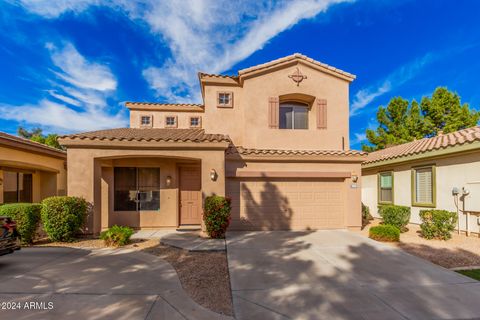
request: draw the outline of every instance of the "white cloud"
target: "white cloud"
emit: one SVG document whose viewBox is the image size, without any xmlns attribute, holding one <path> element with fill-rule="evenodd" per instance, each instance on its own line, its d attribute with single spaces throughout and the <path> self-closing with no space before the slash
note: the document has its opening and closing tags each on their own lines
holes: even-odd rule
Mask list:
<svg viewBox="0 0 480 320">
<path fill-rule="evenodd" d="M 354 145 L 360 143 L 361 143 L 367 140 L 366 134 L 364 133 L 354 133 L 354 139 L 352 139 L 351 144 Z"/>
<path fill-rule="evenodd" d="M 0 112 L 3 118 L 36 125 L 40 125 L 58 132 L 84 131 L 124 126 L 128 123 L 123 112 L 112 114 L 108 112 L 108 106 L 106 100 L 114 94 L 117 84 L 116 78 L 108 67 L 85 59 L 75 48 L 71 43 L 67 43 L 59 49 L 50 43 L 45 46 L 50 50 L 51 58 L 54 68 L 52 76 L 45 81 L 54 87 L 46 90 L 50 96 L 64 103 L 58 103 L 48 98 L 43 99 L 35 104 L 20 105 L 0 104 Z"/>
<path fill-rule="evenodd" d="M 125 12 L 131 19 L 145 24 L 154 35 L 170 49 L 170 58 L 161 57 L 156 61 L 152 61 L 143 71 L 143 75 L 151 87 L 159 97 L 179 102 L 200 99 L 196 74 L 199 71 L 218 73 L 226 71 L 264 46 L 272 38 L 303 20 L 311 18 L 326 10 L 333 4 L 352 0 L 307 0 L 272 2 L 267 0 L 257 1 L 220 1 L 210 0 L 158 1 L 150 0 L 141 2 L 124 0 L 111 1 L 107 0 L 21 0 L 22 5 L 28 10 L 46 18 L 55 18 L 66 12 L 81 13 L 91 6 L 105 6 Z"/>
<path fill-rule="evenodd" d="M 404 84 L 415 77 L 425 66 L 431 63 L 441 55 L 434 55 L 429 53 L 399 68 L 387 76 L 384 80 L 379 82 L 380 84 L 361 89 L 355 94 L 350 111 L 350 116 L 354 116 L 378 97 Z"/>
<path fill-rule="evenodd" d="M 47 48 L 51 51 L 51 58 L 53 62 L 61 71 L 56 73 L 60 78 L 74 86 L 86 89 L 91 89 L 99 91 L 104 91 L 115 90 L 117 85 L 116 79 L 108 67 L 100 64 L 87 61 L 75 48 L 71 43 L 68 43 L 60 50 L 50 44 L 47 44 Z"/>
<path fill-rule="evenodd" d="M 73 105 L 79 107 L 81 106 L 81 102 L 75 99 L 58 93 L 54 90 L 47 90 L 47 91 L 51 96 L 68 104 Z"/>
<path fill-rule="evenodd" d="M 41 125 L 52 129 L 57 132 L 85 131 L 103 129 L 115 127 L 124 126 L 125 122 L 121 114 L 111 115 L 101 112 L 97 112 L 89 110 L 85 110 L 80 112 L 73 110 L 65 105 L 56 103 L 45 99 L 36 104 L 15 106 L 4 104 L 0 104 L 0 109 L 3 118 L 36 125 Z"/>
</svg>

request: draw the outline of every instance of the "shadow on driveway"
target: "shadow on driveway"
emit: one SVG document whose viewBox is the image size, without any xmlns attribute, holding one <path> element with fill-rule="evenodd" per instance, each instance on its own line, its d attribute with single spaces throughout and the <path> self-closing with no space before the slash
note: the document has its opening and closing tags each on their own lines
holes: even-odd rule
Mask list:
<svg viewBox="0 0 480 320">
<path fill-rule="evenodd" d="M 228 232 L 227 237 L 227 249 L 235 315 L 239 319 L 413 319 L 471 319 L 480 317 L 480 282 L 473 280 L 391 247 L 347 231 L 326 231 L 311 232 Z"/>
</svg>

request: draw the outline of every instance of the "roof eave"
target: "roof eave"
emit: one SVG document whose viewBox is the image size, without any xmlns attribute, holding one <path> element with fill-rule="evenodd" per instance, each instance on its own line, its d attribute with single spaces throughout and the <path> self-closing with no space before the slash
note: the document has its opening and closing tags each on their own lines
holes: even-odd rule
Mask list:
<svg viewBox="0 0 480 320">
<path fill-rule="evenodd" d="M 230 143 L 229 141 L 155 141 L 143 139 L 88 139 L 70 138 L 66 137 L 59 140 L 59 143 L 68 149 L 73 148 L 88 149 L 92 148 L 113 149 L 219 149 L 223 150 L 227 149 Z"/>
<path fill-rule="evenodd" d="M 469 143 L 433 150 L 423 152 L 410 155 L 402 156 L 398 156 L 393 158 L 380 160 L 368 161 L 368 160 L 362 164 L 362 169 L 368 169 L 373 168 L 393 165 L 397 165 L 401 163 L 411 162 L 421 160 L 440 157 L 449 156 L 460 153 L 466 153 L 480 150 L 480 141 L 475 141 Z"/>
</svg>

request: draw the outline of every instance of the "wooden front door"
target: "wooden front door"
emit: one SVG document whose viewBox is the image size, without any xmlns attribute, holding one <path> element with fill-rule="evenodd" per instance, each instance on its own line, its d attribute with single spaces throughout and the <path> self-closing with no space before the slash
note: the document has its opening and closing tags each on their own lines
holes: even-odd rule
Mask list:
<svg viewBox="0 0 480 320">
<path fill-rule="evenodd" d="M 192 225 L 190 224 L 198 225 L 201 223 L 202 205 L 201 182 L 201 167 L 180 167 L 180 225 Z"/>
</svg>

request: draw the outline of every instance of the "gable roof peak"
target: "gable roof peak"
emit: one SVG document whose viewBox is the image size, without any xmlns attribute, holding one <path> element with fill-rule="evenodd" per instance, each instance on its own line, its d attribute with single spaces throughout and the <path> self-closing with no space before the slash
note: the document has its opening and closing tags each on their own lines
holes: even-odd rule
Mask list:
<svg viewBox="0 0 480 320">
<path fill-rule="evenodd" d="M 239 70 L 237 74 L 241 77 L 246 75 L 257 71 L 269 69 L 295 61 L 301 61 L 311 65 L 313 67 L 327 72 L 342 78 L 351 82 L 357 77 L 352 74 L 329 65 L 319 61 L 313 59 L 307 56 L 300 53 L 293 53 L 293 54 L 258 65 Z"/>
</svg>

